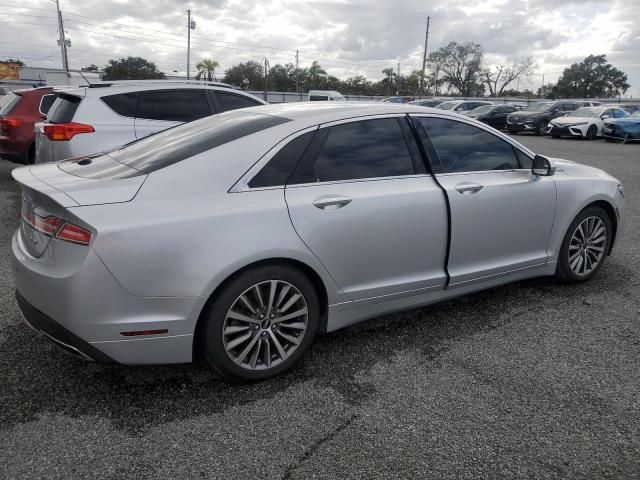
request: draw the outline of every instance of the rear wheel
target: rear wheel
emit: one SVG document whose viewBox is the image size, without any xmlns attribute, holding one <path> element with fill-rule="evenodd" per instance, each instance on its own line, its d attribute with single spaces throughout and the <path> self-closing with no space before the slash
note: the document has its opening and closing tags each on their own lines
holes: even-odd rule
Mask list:
<svg viewBox="0 0 640 480">
<path fill-rule="evenodd" d="M 594 140 L 597 136 L 597 128 L 595 125 L 591 125 L 588 129 L 585 138 L 589 140 Z"/>
<path fill-rule="evenodd" d="M 566 234 L 560 251 L 556 275 L 559 279 L 568 282 L 578 282 L 588 280 L 593 277 L 602 266 L 610 247 L 612 239 L 612 227 L 611 220 L 606 212 L 602 208 L 595 206 L 586 208 L 573 221 Z"/>
<path fill-rule="evenodd" d="M 203 313 L 203 324 L 198 333 L 199 349 L 212 368 L 225 379 L 237 382 L 259 381 L 282 373 L 294 365 L 313 341 L 319 324 L 319 305 L 318 298 L 312 283 L 301 271 L 288 266 L 272 265 L 249 269 L 239 274 L 228 283 Z"/>
</svg>

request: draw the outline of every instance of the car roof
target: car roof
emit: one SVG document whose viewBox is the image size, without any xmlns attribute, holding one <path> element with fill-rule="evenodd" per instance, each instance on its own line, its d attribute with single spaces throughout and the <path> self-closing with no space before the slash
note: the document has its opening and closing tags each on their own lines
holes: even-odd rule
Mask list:
<svg viewBox="0 0 640 480">
<path fill-rule="evenodd" d="M 143 84 L 135 83 L 124 85 L 117 84 L 106 86 L 103 88 L 93 88 L 85 86 L 67 90 L 61 93 L 82 97 L 89 95 L 101 97 L 120 93 L 139 92 L 153 90 L 161 90 L 192 89 L 201 88 L 238 94 L 256 99 L 264 103 L 265 101 L 247 92 L 229 87 L 220 86 L 203 83 L 179 83 L 167 82 L 163 83 L 157 82 Z"/>
<path fill-rule="evenodd" d="M 413 113 L 417 114 L 434 113 L 440 116 L 449 116 L 457 118 L 461 118 L 460 114 L 417 105 L 380 102 L 350 102 L 296 102 L 267 105 L 247 108 L 242 111 L 278 116 L 303 123 L 316 124 L 327 123 L 344 119 L 375 115 L 402 114 Z"/>
</svg>

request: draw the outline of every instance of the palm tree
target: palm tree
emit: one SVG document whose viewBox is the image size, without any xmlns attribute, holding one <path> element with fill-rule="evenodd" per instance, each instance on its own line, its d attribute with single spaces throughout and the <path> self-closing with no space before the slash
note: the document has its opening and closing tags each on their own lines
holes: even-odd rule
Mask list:
<svg viewBox="0 0 640 480">
<path fill-rule="evenodd" d="M 316 88 L 320 86 L 320 82 L 327 77 L 327 72 L 319 65 L 318 61 L 313 61 L 312 65 L 308 68 L 308 75 L 310 80 L 313 87 Z"/>
<path fill-rule="evenodd" d="M 388 91 L 388 94 L 391 94 L 392 90 L 392 86 L 394 74 L 394 72 L 393 68 L 387 68 L 380 71 L 387 77 L 382 81 L 386 83 L 385 90 Z"/>
<path fill-rule="evenodd" d="M 220 66 L 218 62 L 214 60 L 210 59 L 204 59 L 196 65 L 198 72 L 195 78 L 199 80 L 203 79 L 207 81 L 211 81 L 215 79 L 215 70 Z"/>
</svg>

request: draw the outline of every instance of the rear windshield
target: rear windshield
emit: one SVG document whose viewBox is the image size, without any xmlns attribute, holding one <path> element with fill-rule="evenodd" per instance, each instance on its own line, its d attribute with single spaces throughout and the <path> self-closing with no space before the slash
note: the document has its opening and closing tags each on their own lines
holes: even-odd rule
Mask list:
<svg viewBox="0 0 640 480">
<path fill-rule="evenodd" d="M 59 95 L 51 107 L 47 115 L 47 121 L 54 124 L 72 122 L 73 118 L 82 98 L 71 95 Z"/>
<path fill-rule="evenodd" d="M 118 149 L 97 157 L 64 161 L 59 163 L 59 168 L 71 174 L 88 178 L 121 178 L 147 174 L 227 143 L 289 121 L 287 118 L 235 110 L 174 127 L 128 144 Z"/>
<path fill-rule="evenodd" d="M 309 100 L 312 101 L 328 101 L 329 99 L 330 98 L 326 95 L 310 95 Z"/>
<path fill-rule="evenodd" d="M 10 91 L 7 94 L 0 97 L 0 115 L 6 115 L 10 113 L 19 101 L 21 97 Z"/>
</svg>

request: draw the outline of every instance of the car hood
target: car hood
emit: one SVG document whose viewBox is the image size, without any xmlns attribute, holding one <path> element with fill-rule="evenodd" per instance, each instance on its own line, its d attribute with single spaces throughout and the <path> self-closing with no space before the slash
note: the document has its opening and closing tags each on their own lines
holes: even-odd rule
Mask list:
<svg viewBox="0 0 640 480">
<path fill-rule="evenodd" d="M 640 118 L 630 118 L 626 117 L 628 118 L 608 119 L 607 119 L 606 123 L 619 124 L 624 124 L 631 125 L 640 124 Z"/>
<path fill-rule="evenodd" d="M 590 123 L 598 119 L 594 118 L 586 117 L 574 117 L 568 116 L 566 117 L 559 117 L 552 120 L 552 123 L 559 125 L 569 125 L 581 123 Z"/>
</svg>

